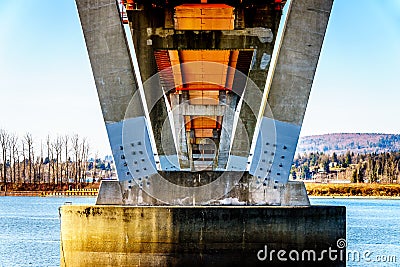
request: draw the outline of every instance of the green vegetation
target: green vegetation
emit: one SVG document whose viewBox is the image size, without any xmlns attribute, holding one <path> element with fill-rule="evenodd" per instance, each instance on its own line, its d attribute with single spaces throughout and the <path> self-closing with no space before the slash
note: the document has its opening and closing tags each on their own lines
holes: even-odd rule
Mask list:
<svg viewBox="0 0 400 267">
<path fill-rule="evenodd" d="M 322 153 L 310 153 L 296 156 L 294 160 L 291 174 L 297 178 L 308 179 L 319 177 L 324 177 L 328 179 L 348 180 L 354 183 L 398 183 L 400 174 L 400 152 L 394 152 L 358 154 L 349 151 L 345 154 L 340 155 L 333 153 L 330 155 Z"/>
</svg>

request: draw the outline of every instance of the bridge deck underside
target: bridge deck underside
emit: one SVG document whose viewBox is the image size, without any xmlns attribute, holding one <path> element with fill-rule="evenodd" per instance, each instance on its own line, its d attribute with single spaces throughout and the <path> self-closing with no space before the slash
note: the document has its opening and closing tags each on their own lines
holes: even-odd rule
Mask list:
<svg viewBox="0 0 400 267">
<path fill-rule="evenodd" d="M 241 96 L 232 91 L 234 87 L 237 93 L 243 92 L 243 79 L 239 79 L 240 76 L 244 77 L 249 70 L 254 50 L 169 50 L 158 50 L 154 52 L 158 70 L 160 75 L 160 82 L 169 101 L 174 119 L 176 142 L 180 144 L 178 151 L 181 160 L 180 167 L 189 167 L 192 171 L 215 170 L 224 161 L 226 165 L 228 154 L 223 155 L 219 153 L 220 148 L 221 130 L 230 133 L 222 135 L 222 138 L 228 138 L 232 133 L 232 127 L 227 126 L 233 124 L 228 113 L 236 112 L 230 109 L 230 105 L 227 101 L 226 94 L 235 95 L 233 108 L 236 108 L 237 98 Z M 222 147 L 223 151 L 227 151 L 230 147 Z"/>
<path fill-rule="evenodd" d="M 123 8 L 118 12 L 118 2 L 106 0 L 76 0 L 101 105 L 120 181 L 129 181 L 129 190 L 155 186 L 150 181 L 152 176 L 163 171 L 179 171 L 192 172 L 194 176 L 184 175 L 190 180 L 196 177 L 196 172 L 214 172 L 218 171 L 243 172 L 252 176 L 243 185 L 265 195 L 266 188 L 279 191 L 287 183 L 290 169 L 332 5 L 333 0 L 291 0 L 281 42 L 278 48 L 275 65 L 270 64 L 285 1 L 271 0 L 204 1 L 162 0 L 144 1 L 123 1 Z M 137 60 L 143 85 L 143 92 L 135 76 L 134 64 Z M 125 35 L 123 23 L 129 24 L 130 36 Z M 132 144 L 141 144 L 146 150 L 137 150 Z M 139 166 L 129 167 L 135 162 L 145 162 Z M 266 86 L 267 74 L 271 72 L 271 79 Z M 130 47 L 128 38 L 132 38 L 134 47 Z M 128 123 L 132 132 L 126 132 Z M 136 57 L 131 53 L 134 48 Z"/>
</svg>

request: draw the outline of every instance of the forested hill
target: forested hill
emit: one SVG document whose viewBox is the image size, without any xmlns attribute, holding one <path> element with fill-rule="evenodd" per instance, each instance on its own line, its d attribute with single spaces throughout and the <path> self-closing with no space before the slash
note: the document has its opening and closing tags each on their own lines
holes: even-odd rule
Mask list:
<svg viewBox="0 0 400 267">
<path fill-rule="evenodd" d="M 343 154 L 349 150 L 355 153 L 379 153 L 393 151 L 400 151 L 400 134 L 389 134 L 367 133 L 336 133 L 334 134 L 330 134 L 320 135 L 301 137 L 298 145 L 296 154 L 298 153 L 302 154 L 312 152 L 323 152 L 331 155 L 334 152 L 338 154 Z"/>
</svg>

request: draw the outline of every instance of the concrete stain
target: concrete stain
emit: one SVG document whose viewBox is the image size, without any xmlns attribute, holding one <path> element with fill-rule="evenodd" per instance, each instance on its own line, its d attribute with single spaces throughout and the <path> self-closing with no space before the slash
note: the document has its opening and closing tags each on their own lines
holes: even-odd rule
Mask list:
<svg viewBox="0 0 400 267">
<path fill-rule="evenodd" d="M 81 218 L 82 216 L 86 216 L 87 218 L 91 215 L 93 216 L 97 216 L 102 215 L 102 212 L 100 208 L 90 207 L 85 208 L 83 211 L 78 210 L 77 213 L 80 214 Z"/>
</svg>

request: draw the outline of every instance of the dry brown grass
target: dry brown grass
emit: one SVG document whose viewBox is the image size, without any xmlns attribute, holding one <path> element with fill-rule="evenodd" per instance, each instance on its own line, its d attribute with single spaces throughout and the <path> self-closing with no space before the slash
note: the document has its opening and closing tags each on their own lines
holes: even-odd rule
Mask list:
<svg viewBox="0 0 400 267">
<path fill-rule="evenodd" d="M 44 183 L 39 184 L 21 183 L 8 183 L 7 186 L 7 191 L 65 191 L 69 189 L 69 185 L 71 185 L 73 189 L 77 188 L 78 189 L 98 189 L 99 187 L 99 183 L 81 183 L 77 185 L 73 183 L 68 184 L 64 183 L 63 182 L 62 188 L 60 184 L 56 184 Z M 0 183 L 2 190 L 4 190 L 4 183 Z"/>
<path fill-rule="evenodd" d="M 353 183 L 349 184 L 331 184 L 311 183 L 307 183 L 306 186 L 307 191 L 310 196 L 359 196 L 382 197 L 400 197 L 400 184 L 357 184 Z"/>
</svg>

